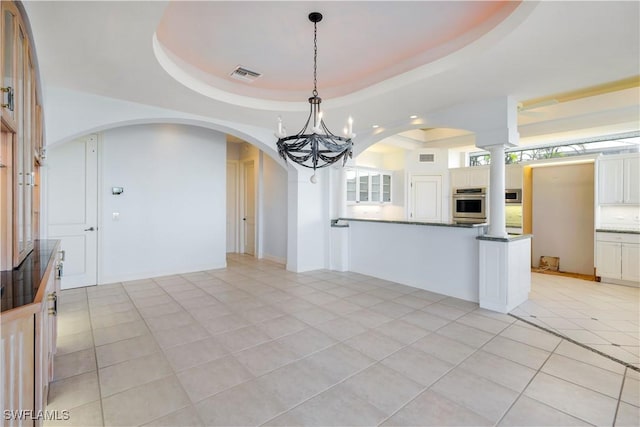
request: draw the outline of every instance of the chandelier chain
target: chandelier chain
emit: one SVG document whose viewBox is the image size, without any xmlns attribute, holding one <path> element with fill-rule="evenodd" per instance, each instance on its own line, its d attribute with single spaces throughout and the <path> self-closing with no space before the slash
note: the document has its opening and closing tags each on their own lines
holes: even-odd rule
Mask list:
<svg viewBox="0 0 640 427">
<path fill-rule="evenodd" d="M 318 23 L 314 22 L 314 86 L 313 93 L 312 91 L 313 96 L 318 96 L 317 87 L 317 24 Z"/>
<path fill-rule="evenodd" d="M 320 105 L 322 100 L 318 95 L 317 86 L 317 23 L 322 20 L 322 14 L 318 12 L 313 12 L 308 15 L 309 20 L 314 23 L 314 37 L 313 42 L 314 46 L 313 61 L 313 96 L 308 99 L 310 106 L 310 112 L 307 120 L 300 131 L 293 135 L 287 136 L 281 120 L 279 117 L 276 135 L 278 139 L 277 143 L 278 153 L 286 162 L 290 160 L 301 166 L 313 169 L 324 168 L 341 160 L 344 167 L 348 158 L 352 158 L 353 139 L 355 135 L 352 131 L 353 120 L 349 117 L 348 126 L 344 128 L 346 136 L 339 136 L 332 133 L 323 122 Z M 311 178 L 311 183 L 317 183 L 315 173 Z"/>
</svg>

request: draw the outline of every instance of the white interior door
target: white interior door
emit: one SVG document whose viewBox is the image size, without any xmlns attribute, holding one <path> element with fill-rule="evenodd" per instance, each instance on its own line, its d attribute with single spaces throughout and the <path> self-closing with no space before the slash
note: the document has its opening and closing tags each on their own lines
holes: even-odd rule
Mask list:
<svg viewBox="0 0 640 427">
<path fill-rule="evenodd" d="M 252 160 L 244 163 L 244 207 L 243 212 L 244 234 L 244 252 L 251 255 L 255 255 L 256 216 L 255 211 L 256 188 L 255 183 L 255 170 L 254 161 Z"/>
<path fill-rule="evenodd" d="M 61 240 L 61 247 L 65 252 L 64 270 L 61 285 L 63 289 L 85 286 L 95 285 L 97 281 L 97 167 L 98 160 L 97 149 L 97 135 L 91 135 L 49 149 L 47 153 L 47 174 L 48 194 L 47 198 L 48 214 L 48 238 Z"/>
<path fill-rule="evenodd" d="M 440 222 L 442 219 L 442 177 L 434 175 L 413 175 L 411 179 L 411 187 L 410 191 L 411 199 L 411 205 L 410 220 L 416 221 L 435 222 Z"/>
<path fill-rule="evenodd" d="M 229 252 L 233 253 L 238 252 L 237 243 L 237 233 L 238 211 L 237 201 L 238 197 L 238 162 L 227 162 L 227 184 L 226 189 L 227 195 L 226 199 L 227 205 L 227 228 L 227 247 L 226 252 L 229 253 Z"/>
</svg>

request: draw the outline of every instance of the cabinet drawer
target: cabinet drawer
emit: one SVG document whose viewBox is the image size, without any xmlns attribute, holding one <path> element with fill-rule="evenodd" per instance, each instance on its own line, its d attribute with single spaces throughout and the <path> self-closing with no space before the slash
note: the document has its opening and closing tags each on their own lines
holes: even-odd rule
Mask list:
<svg viewBox="0 0 640 427">
<path fill-rule="evenodd" d="M 606 242 L 627 243 L 631 243 L 640 244 L 640 234 L 613 233 L 601 232 L 596 232 L 596 240 L 599 242 Z"/>
</svg>

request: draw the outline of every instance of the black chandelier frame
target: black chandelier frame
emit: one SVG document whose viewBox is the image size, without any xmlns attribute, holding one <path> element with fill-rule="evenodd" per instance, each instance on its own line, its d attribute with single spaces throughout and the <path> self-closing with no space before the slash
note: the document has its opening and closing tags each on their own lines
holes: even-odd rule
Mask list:
<svg viewBox="0 0 640 427">
<path fill-rule="evenodd" d="M 290 160 L 300 165 L 314 170 L 326 167 L 342 159 L 344 167 L 348 158 L 352 158 L 353 140 L 353 134 L 344 137 L 333 134 L 327 127 L 322 118 L 320 107 L 322 100 L 318 95 L 317 86 L 317 23 L 322 20 L 322 15 L 318 12 L 311 12 L 308 17 L 310 21 L 314 23 L 314 88 L 312 92 L 313 96 L 308 99 L 310 106 L 310 112 L 306 122 L 302 128 L 297 134 L 282 137 L 278 135 L 277 147 L 279 155 L 286 161 Z M 305 133 L 311 124 L 311 133 Z"/>
</svg>

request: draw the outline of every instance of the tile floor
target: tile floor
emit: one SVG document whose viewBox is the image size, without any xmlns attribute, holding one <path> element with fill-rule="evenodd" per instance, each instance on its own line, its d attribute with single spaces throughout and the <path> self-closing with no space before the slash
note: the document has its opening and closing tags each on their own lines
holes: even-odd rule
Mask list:
<svg viewBox="0 0 640 427">
<path fill-rule="evenodd" d="M 70 410 L 71 419 L 63 423 L 49 422 L 45 425 L 111 426 L 290 425 L 340 426 L 375 425 L 563 426 L 594 425 L 638 426 L 640 419 L 640 373 L 506 315 L 486 311 L 471 303 L 357 274 L 320 271 L 303 274 L 288 273 L 279 265 L 243 256 L 231 256 L 226 269 L 65 291 L 61 300 L 55 380 L 51 385 L 48 410 Z"/>
<path fill-rule="evenodd" d="M 640 368 L 640 288 L 594 282 L 561 276 L 533 273 L 533 286 L 528 301 L 514 310 L 513 314 L 632 365 Z"/>
</svg>

